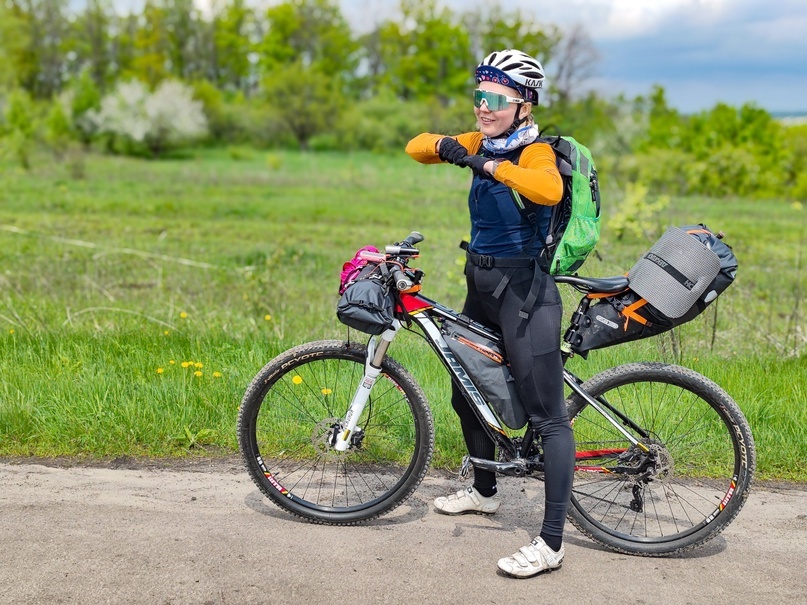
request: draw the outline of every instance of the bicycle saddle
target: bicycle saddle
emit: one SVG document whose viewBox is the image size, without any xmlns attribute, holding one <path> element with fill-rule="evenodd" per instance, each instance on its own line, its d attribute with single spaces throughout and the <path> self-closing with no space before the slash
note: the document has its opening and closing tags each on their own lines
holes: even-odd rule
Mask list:
<svg viewBox="0 0 807 605">
<path fill-rule="evenodd" d="M 629 282 L 627 276 L 617 276 L 602 278 L 597 278 L 583 277 L 564 275 L 554 275 L 554 280 L 558 283 L 565 283 L 570 285 L 582 292 L 589 293 L 599 293 L 610 294 L 620 292 L 628 288 Z"/>
</svg>

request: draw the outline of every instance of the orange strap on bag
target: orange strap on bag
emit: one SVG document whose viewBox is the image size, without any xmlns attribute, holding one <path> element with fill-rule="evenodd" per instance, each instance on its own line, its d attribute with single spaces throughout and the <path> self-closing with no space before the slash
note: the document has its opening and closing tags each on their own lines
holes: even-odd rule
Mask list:
<svg viewBox="0 0 807 605">
<path fill-rule="evenodd" d="M 626 317 L 624 328 L 627 332 L 629 321 L 632 319 L 643 325 L 649 324 L 648 320 L 636 313 L 637 310 L 647 304 L 647 300 L 641 298 L 621 311 L 621 314 Z"/>
</svg>

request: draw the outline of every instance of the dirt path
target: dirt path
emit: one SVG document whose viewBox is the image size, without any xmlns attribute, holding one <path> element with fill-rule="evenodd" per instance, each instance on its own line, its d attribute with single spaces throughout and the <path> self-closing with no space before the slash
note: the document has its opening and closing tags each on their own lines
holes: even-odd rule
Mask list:
<svg viewBox="0 0 807 605">
<path fill-rule="evenodd" d="M 807 490 L 797 487 L 757 486 L 736 522 L 704 548 L 681 558 L 653 559 L 624 556 L 601 549 L 568 526 L 566 559 L 561 570 L 529 580 L 513 580 L 496 574 L 495 560 L 529 541 L 540 520 L 541 483 L 505 478 L 501 485 L 505 504 L 494 517 L 446 517 L 433 512 L 430 499 L 457 488 L 455 481 L 431 474 L 408 503 L 387 517 L 357 528 L 322 527 L 298 522 L 263 498 L 236 462 L 216 462 L 181 468 L 124 468 L 52 467 L 35 464 L 0 464 L 0 603 L 284 604 L 447 603 L 514 603 L 635 604 L 770 603 L 807 604 Z"/>
</svg>

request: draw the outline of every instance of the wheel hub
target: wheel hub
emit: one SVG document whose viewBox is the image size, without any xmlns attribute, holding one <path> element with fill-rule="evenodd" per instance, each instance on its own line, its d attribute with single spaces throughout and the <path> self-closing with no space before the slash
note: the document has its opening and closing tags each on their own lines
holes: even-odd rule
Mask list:
<svg viewBox="0 0 807 605">
<path fill-rule="evenodd" d="M 347 451 L 339 451 L 334 448 L 337 436 L 343 429 L 342 420 L 337 418 L 326 418 L 316 424 L 312 433 L 311 440 L 314 450 L 319 456 L 328 460 L 340 460 L 346 457 L 351 449 L 360 449 L 364 436 L 364 431 L 360 428 L 354 429 L 349 438 L 350 443 Z"/>
</svg>

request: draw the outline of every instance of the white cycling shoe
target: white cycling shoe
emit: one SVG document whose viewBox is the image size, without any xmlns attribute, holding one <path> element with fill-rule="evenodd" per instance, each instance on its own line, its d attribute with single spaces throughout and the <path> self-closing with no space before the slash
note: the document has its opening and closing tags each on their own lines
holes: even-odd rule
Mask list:
<svg viewBox="0 0 807 605">
<path fill-rule="evenodd" d="M 439 497 L 434 500 L 434 505 L 439 513 L 450 515 L 456 515 L 470 513 L 492 514 L 496 512 L 501 504 L 499 493 L 489 497 L 482 496 L 473 486 L 444 497 Z"/>
<path fill-rule="evenodd" d="M 498 568 L 507 575 L 519 578 L 528 578 L 549 571 L 560 568 L 565 552 L 563 544 L 558 552 L 553 551 L 540 537 L 536 537 L 529 545 L 521 548 L 511 556 L 503 558 L 498 561 Z"/>
</svg>

